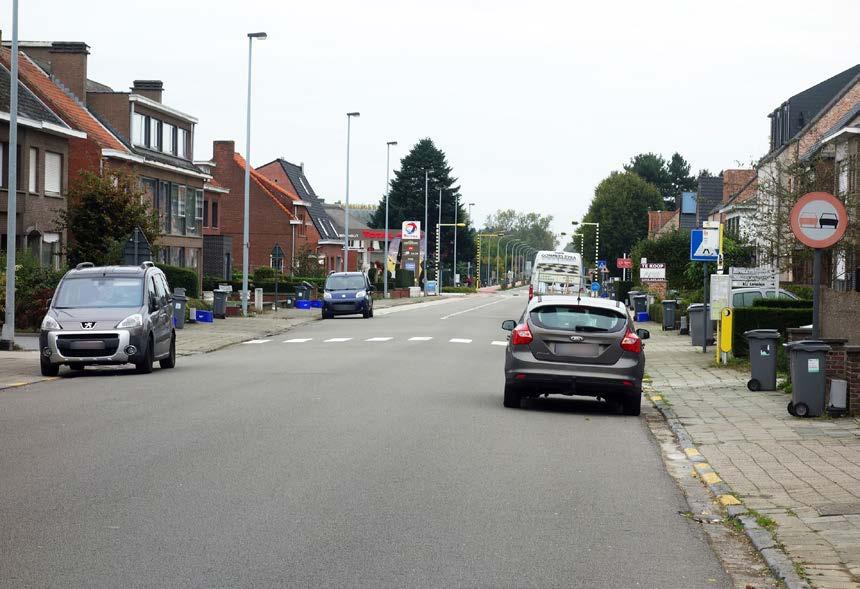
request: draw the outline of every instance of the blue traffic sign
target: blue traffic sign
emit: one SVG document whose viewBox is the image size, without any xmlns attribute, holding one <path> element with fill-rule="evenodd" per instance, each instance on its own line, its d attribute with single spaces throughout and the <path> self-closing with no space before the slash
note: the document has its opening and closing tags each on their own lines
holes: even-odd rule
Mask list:
<svg viewBox="0 0 860 589">
<path fill-rule="evenodd" d="M 719 257 L 719 229 L 709 229 L 695 229 L 691 230 L 690 253 L 690 260 L 694 261 L 711 262 L 717 261 Z"/>
<path fill-rule="evenodd" d="M 593 292 L 597 292 L 600 290 L 600 286 L 599 282 L 595 281 L 594 280 L 591 284 L 591 289 Z"/>
<path fill-rule="evenodd" d="M 598 269 L 602 270 L 606 268 L 607 265 L 606 260 L 599 260 L 598 259 L 597 264 Z"/>
</svg>

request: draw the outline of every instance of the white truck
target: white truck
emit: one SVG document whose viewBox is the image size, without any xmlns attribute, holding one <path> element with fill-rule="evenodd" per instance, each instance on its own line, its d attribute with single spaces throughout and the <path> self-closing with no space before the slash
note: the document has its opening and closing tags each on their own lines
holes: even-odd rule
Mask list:
<svg viewBox="0 0 860 589">
<path fill-rule="evenodd" d="M 561 251 L 540 251 L 535 256 L 534 265 L 532 269 L 529 291 L 529 300 L 536 294 L 572 294 L 585 291 L 586 282 L 581 254 Z"/>
</svg>

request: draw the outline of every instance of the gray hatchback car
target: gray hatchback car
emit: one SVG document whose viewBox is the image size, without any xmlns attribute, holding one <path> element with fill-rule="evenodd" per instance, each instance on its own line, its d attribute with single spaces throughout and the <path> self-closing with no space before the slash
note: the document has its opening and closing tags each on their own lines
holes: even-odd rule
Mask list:
<svg viewBox="0 0 860 589">
<path fill-rule="evenodd" d="M 503 322 L 502 328 L 511 332 L 506 350 L 504 407 L 519 408 L 522 398 L 553 394 L 592 396 L 620 403 L 625 415 L 639 415 L 645 362 L 642 340 L 651 337 L 646 329 L 636 330 L 625 304 L 604 299 L 573 296 L 538 296 L 531 300 L 519 321 L 509 320 Z"/>
<path fill-rule="evenodd" d="M 118 365 L 132 363 L 140 374 L 152 372 L 154 361 L 158 360 L 162 368 L 174 368 L 176 355 L 171 296 L 165 275 L 151 262 L 145 262 L 140 266 L 95 267 L 92 263 L 83 263 L 66 273 L 59 283 L 41 326 L 40 341 L 40 362 L 42 375 L 57 376 L 61 365 L 67 365 L 73 370 L 83 370 L 86 365 Z"/>
</svg>

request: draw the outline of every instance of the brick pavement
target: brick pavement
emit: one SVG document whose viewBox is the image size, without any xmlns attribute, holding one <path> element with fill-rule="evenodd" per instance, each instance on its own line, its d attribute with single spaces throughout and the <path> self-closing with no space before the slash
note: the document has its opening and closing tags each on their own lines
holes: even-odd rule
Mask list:
<svg viewBox="0 0 860 589">
<path fill-rule="evenodd" d="M 668 402 L 706 460 L 746 506 L 776 521 L 775 535 L 795 564 L 801 566 L 812 586 L 831 589 L 860 588 L 860 421 L 851 418 L 833 419 L 829 418 L 801 419 L 790 416 L 785 409 L 790 397 L 782 392 L 750 392 L 746 386 L 749 375 L 734 368 L 715 368 L 713 352 L 705 355 L 691 345 L 689 336 L 680 336 L 675 332 L 663 332 L 653 322 L 649 326 L 652 337 L 647 343 L 647 372 L 653 380 L 653 389 Z"/>
</svg>

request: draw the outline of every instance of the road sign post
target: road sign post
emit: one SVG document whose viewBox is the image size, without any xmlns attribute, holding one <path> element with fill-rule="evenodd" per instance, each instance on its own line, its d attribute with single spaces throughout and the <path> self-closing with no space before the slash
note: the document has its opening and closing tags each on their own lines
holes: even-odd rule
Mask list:
<svg viewBox="0 0 860 589">
<path fill-rule="evenodd" d="M 802 244 L 814 249 L 813 284 L 813 324 L 812 339 L 820 339 L 820 291 L 822 267 L 822 250 L 833 246 L 844 236 L 848 223 L 848 216 L 844 204 L 832 194 L 824 192 L 810 192 L 800 198 L 790 212 L 790 224 L 793 233 Z"/>
</svg>

